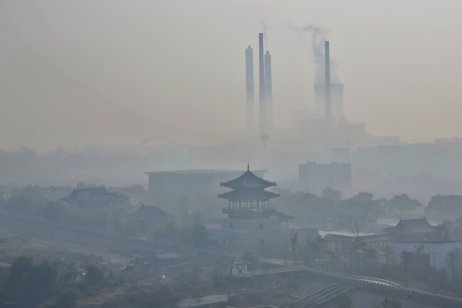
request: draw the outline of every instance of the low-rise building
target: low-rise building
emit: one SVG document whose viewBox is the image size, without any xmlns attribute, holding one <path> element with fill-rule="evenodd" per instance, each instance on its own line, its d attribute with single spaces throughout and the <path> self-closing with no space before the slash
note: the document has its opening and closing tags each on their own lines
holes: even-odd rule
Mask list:
<svg viewBox="0 0 462 308">
<path fill-rule="evenodd" d="M 378 265 L 387 263 L 389 259 L 388 253 L 389 255 L 390 236 L 386 234 L 350 233 L 346 232 L 329 232 L 322 235 L 326 244 L 328 253 L 331 255 L 335 266 L 340 269 L 347 270 L 354 270 L 359 271 L 377 268 Z"/>
<path fill-rule="evenodd" d="M 96 187 L 94 188 L 88 188 L 74 189 L 70 195 L 66 197 L 60 199 L 60 200 L 69 204 L 85 208 L 93 209 L 108 208 L 113 208 L 121 206 L 128 204 L 129 198 L 125 196 L 116 193 L 110 192 L 104 187 Z"/>
<path fill-rule="evenodd" d="M 248 268 L 249 262 L 243 260 L 238 259 L 234 261 L 231 268 L 231 276 L 236 277 L 243 275 L 247 273 L 248 273 Z"/>
<path fill-rule="evenodd" d="M 437 232 L 437 228 L 429 223 L 427 219 L 425 218 L 411 219 L 400 219 L 396 226 L 384 229 L 383 231 L 391 235 L 392 241 L 397 242 L 424 241 L 434 241 L 438 239 Z"/>
<path fill-rule="evenodd" d="M 390 245 L 390 235 L 382 233 L 378 234 L 357 233 L 339 232 L 329 232 L 324 235 L 324 239 L 326 240 L 328 248 L 333 251 L 338 250 L 343 250 L 348 249 L 352 245 L 356 244 L 360 245 L 363 249 L 384 249 Z"/>
<path fill-rule="evenodd" d="M 396 260 L 403 262 L 404 253 L 417 254 L 428 258 L 430 267 L 437 269 L 444 269 L 449 273 L 453 271 L 461 272 L 462 268 L 462 241 L 440 241 L 430 242 L 416 241 L 414 242 L 396 242 L 391 244 L 391 249 Z"/>
</svg>

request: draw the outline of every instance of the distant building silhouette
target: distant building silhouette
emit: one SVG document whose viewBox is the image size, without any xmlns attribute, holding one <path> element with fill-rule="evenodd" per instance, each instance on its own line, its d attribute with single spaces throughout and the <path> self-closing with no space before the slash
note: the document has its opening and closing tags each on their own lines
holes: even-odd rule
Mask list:
<svg viewBox="0 0 462 308">
<path fill-rule="evenodd" d="M 307 162 L 307 163 L 299 165 L 299 177 L 300 189 L 320 196 L 326 188 L 334 189 L 343 193 L 347 193 L 351 191 L 352 187 L 352 177 L 351 164 L 347 163 L 337 163 L 319 164 L 315 162 Z"/>
<path fill-rule="evenodd" d="M 94 209 L 101 208 L 108 208 L 121 206 L 127 204 L 129 200 L 128 197 L 111 192 L 108 192 L 105 187 L 98 187 L 94 188 L 90 188 L 74 189 L 70 195 L 59 200 L 76 206 Z"/>
<path fill-rule="evenodd" d="M 391 235 L 393 241 L 433 241 L 438 238 L 437 233 L 437 228 L 431 225 L 425 217 L 424 218 L 412 219 L 400 219 L 396 226 L 384 229 L 383 231 Z"/>
</svg>

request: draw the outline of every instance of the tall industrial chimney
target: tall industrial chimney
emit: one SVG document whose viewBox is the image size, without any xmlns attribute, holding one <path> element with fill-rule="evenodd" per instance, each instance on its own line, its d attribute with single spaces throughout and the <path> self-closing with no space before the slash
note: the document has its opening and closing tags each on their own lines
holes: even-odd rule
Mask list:
<svg viewBox="0 0 462 308">
<path fill-rule="evenodd" d="M 264 69 L 265 77 L 264 81 L 265 81 L 265 123 L 267 132 L 271 132 L 273 127 L 273 123 L 272 88 L 272 79 L 271 60 L 271 56 L 269 52 L 270 51 L 266 51 L 265 58 L 265 65 Z"/>
<path fill-rule="evenodd" d="M 254 92 L 254 80 L 253 57 L 253 50 L 250 44 L 246 50 L 245 49 L 246 77 L 246 118 L 247 132 L 252 133 L 255 128 L 255 115 Z"/>
<path fill-rule="evenodd" d="M 330 67 L 330 56 L 329 45 L 329 41 L 325 41 L 325 96 L 324 94 L 325 101 L 325 118 L 327 122 L 332 122 L 332 111 L 331 92 L 331 88 Z"/>
<path fill-rule="evenodd" d="M 259 40 L 259 125 L 260 133 L 266 133 L 266 124 L 265 117 L 266 119 L 265 93 L 266 95 L 265 86 L 265 72 L 264 49 L 264 36 L 263 32 L 258 34 Z"/>
</svg>

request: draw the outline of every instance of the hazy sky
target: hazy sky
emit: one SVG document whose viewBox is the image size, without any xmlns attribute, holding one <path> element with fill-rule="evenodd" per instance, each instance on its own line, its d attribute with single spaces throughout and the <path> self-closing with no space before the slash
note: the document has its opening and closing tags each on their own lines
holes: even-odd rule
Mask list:
<svg viewBox="0 0 462 308">
<path fill-rule="evenodd" d="M 452 0 L 360 0 L 279 1 L 271 0 L 73 0 L 0 0 L 0 148 L 27 146 L 42 149 L 57 147 L 78 147 L 98 143 L 138 143 L 147 138 L 163 136 L 180 137 L 240 131 L 245 122 L 245 93 L 244 50 L 248 44 L 257 47 L 257 33 L 267 28 L 268 46 L 272 53 L 275 124 L 279 128 L 290 127 L 293 111 L 313 107 L 313 63 L 309 36 L 301 36 L 290 28 L 314 23 L 328 29 L 332 53 L 338 64 L 339 79 L 345 84 L 344 109 L 349 121 L 367 123 L 370 133 L 382 135 L 400 135 L 404 141 L 430 140 L 436 137 L 462 137 L 461 73 L 462 69 L 462 1 Z"/>
</svg>

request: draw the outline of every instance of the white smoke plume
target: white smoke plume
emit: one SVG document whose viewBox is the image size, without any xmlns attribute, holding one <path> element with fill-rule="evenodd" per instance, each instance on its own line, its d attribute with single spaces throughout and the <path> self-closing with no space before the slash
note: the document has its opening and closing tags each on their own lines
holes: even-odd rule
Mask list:
<svg viewBox="0 0 462 308">
<path fill-rule="evenodd" d="M 260 22 L 262 30 L 264 37 L 265 42 L 267 45 L 268 39 L 268 27 L 264 20 L 262 19 L 260 19 Z"/>
<path fill-rule="evenodd" d="M 311 24 L 301 27 L 297 27 L 290 25 L 291 29 L 298 33 L 302 39 L 305 34 L 311 34 L 311 43 L 312 47 L 314 68 L 315 80 L 315 84 L 320 84 L 324 83 L 324 68 L 325 64 L 324 53 L 324 42 L 328 40 L 328 35 L 327 30 L 323 27 L 319 25 L 315 24 Z M 337 72 L 337 64 L 336 60 L 332 56 L 332 49 L 331 51 L 331 78 L 333 83 L 338 83 L 339 80 Z"/>
</svg>

